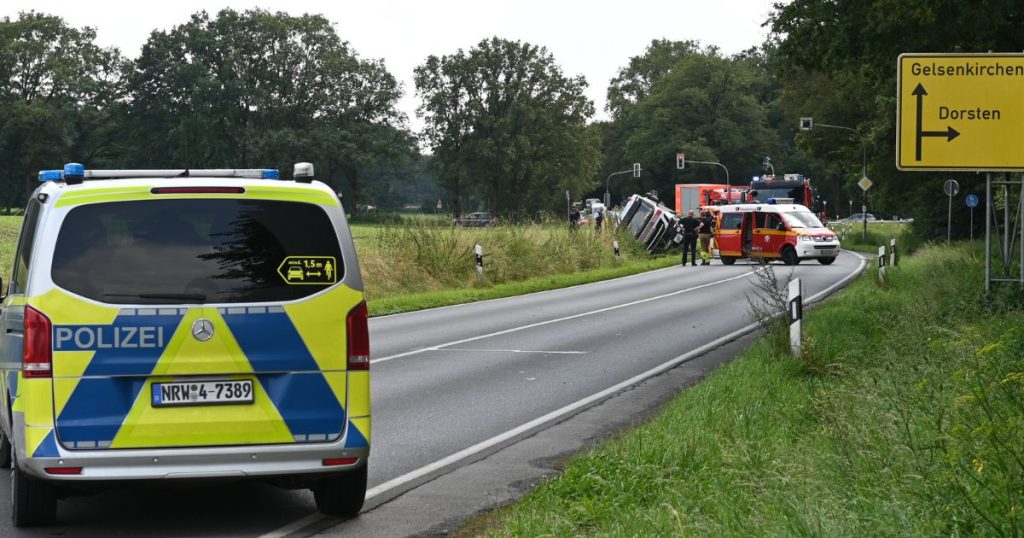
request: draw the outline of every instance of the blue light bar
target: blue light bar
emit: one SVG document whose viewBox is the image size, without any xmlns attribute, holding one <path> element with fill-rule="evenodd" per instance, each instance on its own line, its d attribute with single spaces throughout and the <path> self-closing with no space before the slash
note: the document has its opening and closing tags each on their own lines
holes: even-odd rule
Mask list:
<svg viewBox="0 0 1024 538">
<path fill-rule="evenodd" d="M 262 169 L 262 179 L 272 179 L 276 180 L 280 178 L 279 170 L 275 169 Z"/>
<path fill-rule="evenodd" d="M 76 177 L 74 178 L 84 177 L 85 168 L 82 164 L 78 163 L 68 163 L 64 165 L 63 173 L 65 177 Z"/>
<path fill-rule="evenodd" d="M 38 174 L 39 181 L 61 181 L 63 178 L 63 170 L 41 170 Z"/>
</svg>

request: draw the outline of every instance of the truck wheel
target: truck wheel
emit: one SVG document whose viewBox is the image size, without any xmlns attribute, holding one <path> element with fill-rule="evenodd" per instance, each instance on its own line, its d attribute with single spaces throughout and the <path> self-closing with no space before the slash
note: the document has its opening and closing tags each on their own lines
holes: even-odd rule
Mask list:
<svg viewBox="0 0 1024 538">
<path fill-rule="evenodd" d="M 794 248 L 790 246 L 786 246 L 783 250 L 781 254 L 782 260 L 786 265 L 796 265 L 800 261 Z"/>
<path fill-rule="evenodd" d="M 3 432 L 0 428 L 0 468 L 11 466 L 11 445 L 5 434 Z"/>
<path fill-rule="evenodd" d="M 17 458 L 15 454 L 12 459 L 11 478 L 12 520 L 15 527 L 23 527 L 49 525 L 55 522 L 57 500 L 53 487 L 47 483 L 29 476 L 21 470 L 17 464 Z"/>
<path fill-rule="evenodd" d="M 822 258 L 818 258 L 818 262 L 823 265 L 829 265 L 833 263 L 835 261 L 836 257 L 824 257 Z"/>
<path fill-rule="evenodd" d="M 361 468 L 348 472 L 322 479 L 312 488 L 317 508 L 321 512 L 328 515 L 348 516 L 352 517 L 357 516 L 363 505 L 366 491 L 368 465 L 363 465 Z"/>
<path fill-rule="evenodd" d="M 736 262 L 737 258 L 736 257 L 726 256 L 721 256 L 720 258 L 721 262 L 725 265 L 732 265 Z"/>
</svg>

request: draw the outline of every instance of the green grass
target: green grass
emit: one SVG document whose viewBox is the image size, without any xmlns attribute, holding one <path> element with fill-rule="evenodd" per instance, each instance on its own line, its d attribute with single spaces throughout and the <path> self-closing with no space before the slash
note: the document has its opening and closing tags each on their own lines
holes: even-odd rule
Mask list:
<svg viewBox="0 0 1024 538">
<path fill-rule="evenodd" d="M 390 313 L 506 296 L 616 277 L 670 265 L 674 257 L 654 258 L 647 255 L 636 241 L 622 234 L 617 238 L 621 245 L 621 261 L 615 258 L 612 245 L 617 236 L 609 231 L 599 235 L 587 227 L 571 234 L 565 225 L 551 223 L 483 228 L 466 228 L 419 226 L 373 226 L 355 225 L 353 229 L 370 313 Z M 478 282 L 474 247 L 477 243 L 484 248 L 484 281 Z"/>
<path fill-rule="evenodd" d="M 513 282 L 486 287 L 448 290 L 393 296 L 368 302 L 370 316 L 382 315 L 513 296 L 595 282 L 662 268 L 672 266 L 679 262 L 675 256 L 638 260 L 615 267 L 600 268 L 584 272 L 562 274 Z"/>
<path fill-rule="evenodd" d="M 23 218 L 20 216 L 0 216 L 0 276 L 2 276 L 4 285 L 3 292 L 6 293 L 6 285 L 10 280 L 17 243 Z"/>
<path fill-rule="evenodd" d="M 668 536 L 824 535 L 829 536 L 954 535 L 1021 535 L 1024 524 L 1024 330 L 1021 326 L 1022 291 L 1016 286 L 984 299 L 981 261 L 965 249 L 927 246 L 888 272 L 885 286 L 877 284 L 873 269 L 828 303 L 806 313 L 806 358 L 802 362 L 786 356 L 783 337 L 765 338 L 732 363 L 711 374 L 703 383 L 681 394 L 648 423 L 572 459 L 562 475 L 541 486 L 522 501 L 472 524 L 470 530 L 498 536 Z"/>
<path fill-rule="evenodd" d="M 869 222 L 867 228 L 866 242 L 862 223 L 830 223 L 828 227 L 840 235 L 842 248 L 864 252 L 869 252 L 877 254 L 879 245 L 889 247 L 891 239 L 896 239 L 898 251 L 911 252 L 920 246 L 920 242 L 912 233 L 910 223 L 884 222 Z"/>
</svg>

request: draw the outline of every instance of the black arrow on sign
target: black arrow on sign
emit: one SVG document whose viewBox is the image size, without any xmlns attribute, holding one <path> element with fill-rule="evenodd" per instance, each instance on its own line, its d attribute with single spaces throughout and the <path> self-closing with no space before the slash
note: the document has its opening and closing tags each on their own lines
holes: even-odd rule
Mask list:
<svg viewBox="0 0 1024 538">
<path fill-rule="evenodd" d="M 916 139 L 916 161 L 922 160 L 922 141 L 923 137 L 946 137 L 948 142 L 959 136 L 961 134 L 950 126 L 948 126 L 946 131 L 923 131 L 922 122 L 923 124 L 923 98 L 927 93 L 922 84 L 919 83 L 912 93 L 917 97 Z"/>
</svg>

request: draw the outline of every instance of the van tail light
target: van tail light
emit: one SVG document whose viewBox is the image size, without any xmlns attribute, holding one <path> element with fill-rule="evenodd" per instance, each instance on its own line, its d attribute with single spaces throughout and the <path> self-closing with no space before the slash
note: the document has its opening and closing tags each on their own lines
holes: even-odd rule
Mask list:
<svg viewBox="0 0 1024 538">
<path fill-rule="evenodd" d="M 30 306 L 26 306 L 24 313 L 23 349 L 22 358 L 22 375 L 26 378 L 47 378 L 52 377 L 52 347 L 51 342 L 52 326 L 50 320 L 43 314 Z"/>
<path fill-rule="evenodd" d="M 364 300 L 349 312 L 346 320 L 347 336 L 347 369 L 352 370 L 369 370 L 370 360 L 368 325 L 368 310 Z"/>
</svg>

